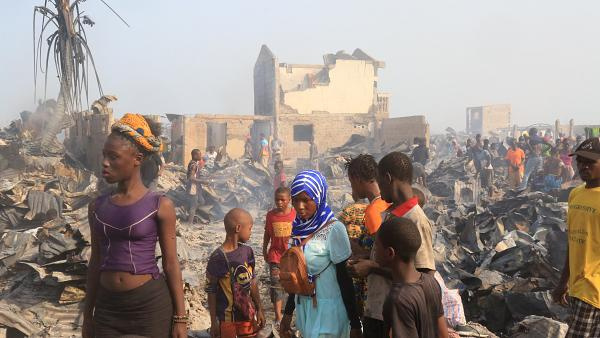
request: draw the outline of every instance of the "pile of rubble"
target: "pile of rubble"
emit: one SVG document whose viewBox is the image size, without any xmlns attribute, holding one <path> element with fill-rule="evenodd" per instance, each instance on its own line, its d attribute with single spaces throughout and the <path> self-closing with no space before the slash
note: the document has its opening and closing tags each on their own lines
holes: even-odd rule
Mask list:
<svg viewBox="0 0 600 338">
<path fill-rule="evenodd" d="M 78 332 L 77 324 L 81 321 L 80 304 L 83 299 L 88 257 L 90 253 L 90 234 L 87 218 L 87 205 L 95 195 L 97 181 L 95 176 L 67 156 L 59 157 L 45 157 L 23 156 L 18 152 L 10 155 L 21 159 L 0 172 L 0 272 L 0 324 L 8 334 L 19 332 L 27 336 L 67 336 Z M 8 155 L 7 149 L 14 149 L 14 144 L 4 141 L 3 154 Z"/>
<path fill-rule="evenodd" d="M 427 178 L 433 198 L 424 209 L 436 226 L 434 244 L 437 270 L 442 274 L 448 287 L 460 291 L 467 319 L 484 325 L 488 329 L 502 336 L 523 337 L 525 332 L 543 328 L 546 336 L 561 337 L 566 333 L 565 322 L 569 311 L 551 301 L 550 292 L 556 285 L 566 256 L 566 203 L 558 201 L 556 197 L 540 192 L 524 192 L 520 194 L 506 190 L 503 175 L 496 175 L 495 187 L 500 187 L 491 198 L 482 192 L 466 159 L 457 158 L 440 162 Z"/>
<path fill-rule="evenodd" d="M 201 221 L 217 220 L 223 218 L 226 212 L 232 208 L 239 207 L 247 209 L 263 210 L 272 204 L 272 182 L 271 173 L 265 168 L 259 164 L 246 159 L 234 160 L 224 159 L 223 161 L 217 162 L 215 168 L 209 171 L 204 169 L 203 177 L 211 183 L 203 185 L 206 204 L 198 209 L 198 216 Z M 182 221 L 187 213 L 188 197 L 185 189 L 186 171 L 182 166 L 167 164 L 158 182 L 159 190 L 166 191 L 168 196 L 173 200 L 177 208 L 177 214 Z"/>
</svg>

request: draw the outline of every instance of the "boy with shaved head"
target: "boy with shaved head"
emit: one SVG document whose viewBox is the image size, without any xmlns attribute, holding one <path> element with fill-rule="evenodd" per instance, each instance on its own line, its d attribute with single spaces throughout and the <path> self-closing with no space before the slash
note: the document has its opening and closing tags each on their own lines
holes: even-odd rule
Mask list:
<svg viewBox="0 0 600 338">
<path fill-rule="evenodd" d="M 253 220 L 248 212 L 239 208 L 234 208 L 226 214 L 224 221 L 226 236 L 224 243 L 211 254 L 207 266 L 206 273 L 207 277 L 206 290 L 208 294 L 209 311 L 211 318 L 211 337 L 234 338 L 238 336 L 249 337 L 255 337 L 260 328 L 264 327 L 264 316 L 261 304 L 257 282 L 254 272 L 255 266 L 255 260 L 252 248 L 245 244 L 250 238 Z"/>
<path fill-rule="evenodd" d="M 393 283 L 383 305 L 383 315 L 386 326 L 390 328 L 391 334 L 386 333 L 386 337 L 400 338 L 405 337 L 436 338 L 447 338 L 448 334 L 442 301 L 441 289 L 433 275 L 417 271 L 415 260 L 422 243 L 420 231 L 410 218 L 390 216 L 381 226 L 377 234 L 375 244 L 376 261 L 382 266 L 391 269 Z"/>
</svg>

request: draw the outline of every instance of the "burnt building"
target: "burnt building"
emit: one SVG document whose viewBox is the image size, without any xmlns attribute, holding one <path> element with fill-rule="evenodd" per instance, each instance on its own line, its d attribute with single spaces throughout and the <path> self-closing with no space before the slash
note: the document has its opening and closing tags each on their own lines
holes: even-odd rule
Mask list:
<svg viewBox="0 0 600 338">
<path fill-rule="evenodd" d="M 254 88 L 254 115 L 169 115 L 172 132 L 171 139 L 177 152 L 182 159 L 177 162 L 188 163 L 192 148 L 204 149 L 211 145 L 225 149 L 230 157 L 237 158 L 243 155 L 243 144 L 249 137 L 255 145 L 262 134 L 271 139 L 278 138 L 284 143 L 282 158 L 292 160 L 309 157 L 310 140 L 314 140 L 320 151 L 343 145 L 355 134 L 381 140 L 388 139 L 388 144 L 412 141 L 415 136 L 428 139 L 429 131 L 424 116 L 389 119 L 389 94 L 378 91 L 378 71 L 385 67 L 385 63 L 374 58 L 357 48 L 351 55 L 342 51 L 324 55 L 322 64 L 303 64 L 281 63 L 268 47 L 263 44 L 253 70 Z"/>
</svg>

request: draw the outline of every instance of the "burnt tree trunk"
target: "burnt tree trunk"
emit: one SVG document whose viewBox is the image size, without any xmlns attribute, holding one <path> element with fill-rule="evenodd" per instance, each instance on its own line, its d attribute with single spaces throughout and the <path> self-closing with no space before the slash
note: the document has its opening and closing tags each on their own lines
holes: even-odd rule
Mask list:
<svg viewBox="0 0 600 338">
<path fill-rule="evenodd" d="M 60 39 L 58 39 L 58 51 L 60 68 L 59 72 L 60 76 L 60 88 L 57 100 L 57 106 L 54 117 L 47 122 L 46 127 L 41 136 L 41 144 L 42 150 L 56 140 L 56 135 L 61 132 L 73 112 L 71 110 L 74 105 L 74 87 L 75 62 L 73 50 L 73 41 L 76 37 L 73 25 L 73 17 L 70 8 L 70 0 L 60 0 L 56 2 L 58 18 Z"/>
</svg>

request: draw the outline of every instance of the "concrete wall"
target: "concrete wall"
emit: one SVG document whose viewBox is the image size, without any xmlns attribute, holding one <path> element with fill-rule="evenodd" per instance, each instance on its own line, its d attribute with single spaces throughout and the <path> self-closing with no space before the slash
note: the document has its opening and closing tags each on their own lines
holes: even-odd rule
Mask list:
<svg viewBox="0 0 600 338">
<path fill-rule="evenodd" d="M 313 125 L 313 133 L 319 153 L 323 153 L 328 149 L 334 147 L 338 147 L 346 143 L 350 138 L 352 134 L 357 134 L 365 136 L 370 136 L 370 127 L 374 122 L 373 116 L 366 114 L 357 115 L 345 114 L 312 114 L 308 115 L 292 114 L 287 114 L 280 117 L 279 134 L 284 144 L 284 148 L 283 155 L 284 159 L 308 158 L 310 145 L 309 141 L 294 141 L 294 125 Z"/>
<path fill-rule="evenodd" d="M 226 136 L 227 141 L 226 150 L 227 154 L 232 158 L 240 158 L 244 153 L 244 145 L 246 137 L 250 135 L 252 126 L 256 120 L 264 121 L 269 121 L 272 119 L 267 117 L 248 115 L 184 115 L 173 121 L 176 123 L 181 123 L 183 131 L 182 160 L 179 164 L 187 164 L 191 158 L 191 151 L 196 148 L 199 149 L 204 153 L 207 147 L 207 134 L 208 130 L 207 123 L 227 123 Z"/>
<path fill-rule="evenodd" d="M 309 115 L 293 114 L 285 114 L 280 116 L 279 123 L 280 138 L 284 143 L 283 159 L 309 158 L 309 141 L 294 141 L 294 125 L 311 125 L 318 149 L 320 154 L 333 147 L 338 147 L 346 143 L 354 133 L 368 137 L 374 135 L 380 121 L 376 120 L 376 116 L 369 114 L 326 114 L 322 113 Z M 238 158 L 243 155 L 245 139 L 251 133 L 253 126 L 259 122 L 264 123 L 273 123 L 273 118 L 260 116 L 210 115 L 192 115 L 188 116 L 181 116 L 176 119 L 172 119 L 173 126 L 182 126 L 183 133 L 182 160 L 179 164 L 185 164 L 191 159 L 191 151 L 198 147 L 203 153 L 206 149 L 207 143 L 207 123 L 227 123 L 227 142 L 226 151 L 231 158 Z M 173 130 L 172 139 L 177 140 L 176 127 Z"/>
<path fill-rule="evenodd" d="M 316 84 L 314 87 L 301 90 L 289 91 L 285 92 L 281 103 L 291 108 L 299 114 L 310 114 L 316 112 L 327 112 L 333 114 L 364 114 L 369 112 L 375 101 L 374 99 L 375 91 L 374 85 L 377 79 L 375 72 L 375 68 L 373 64 L 363 60 L 337 60 L 335 65 L 331 66 L 329 70 L 329 85 L 324 85 Z M 280 77 L 287 71 L 285 67 L 279 67 Z"/>
<path fill-rule="evenodd" d="M 429 126 L 424 116 L 418 115 L 420 116 L 414 116 L 391 118 L 382 120 L 381 124 L 381 128 L 378 135 L 378 142 L 384 142 L 389 146 L 393 146 L 402 142 L 412 144 L 415 137 L 425 138 L 428 145 L 430 136 L 429 131 Z"/>
<path fill-rule="evenodd" d="M 390 119 L 387 125 L 381 116 L 366 114 L 314 114 L 305 115 L 297 114 L 285 114 L 280 116 L 279 121 L 280 138 L 284 143 L 283 159 L 309 158 L 309 141 L 294 141 L 294 125 L 312 125 L 313 134 L 320 154 L 330 148 L 338 147 L 346 143 L 354 133 L 368 137 L 375 136 L 381 124 L 389 126 L 386 142 L 398 143 L 402 140 L 411 140 L 416 136 L 428 138 L 428 126 L 423 117 L 414 117 Z M 197 148 L 204 152 L 207 145 L 207 123 L 227 123 L 227 144 L 226 149 L 229 156 L 236 159 L 243 155 L 245 139 L 249 135 L 257 121 L 272 123 L 274 118 L 260 116 L 210 115 L 190 115 L 171 120 L 174 127 L 172 137 L 175 141 L 179 137 L 175 134 L 181 124 L 183 132 L 182 161 L 178 164 L 186 164 L 190 159 L 192 149 Z"/>
<path fill-rule="evenodd" d="M 323 65 L 304 65 L 284 64 L 280 64 L 278 68 L 279 76 L 279 83 L 281 90 L 285 92 L 299 90 L 306 88 L 308 84 L 306 80 L 309 78 L 315 77 L 320 71 L 326 71 Z"/>
</svg>

